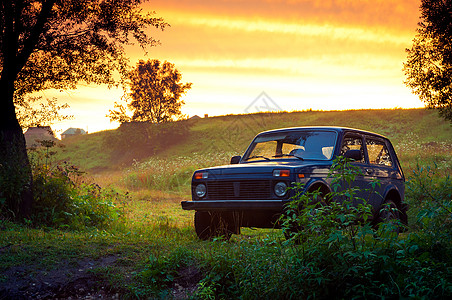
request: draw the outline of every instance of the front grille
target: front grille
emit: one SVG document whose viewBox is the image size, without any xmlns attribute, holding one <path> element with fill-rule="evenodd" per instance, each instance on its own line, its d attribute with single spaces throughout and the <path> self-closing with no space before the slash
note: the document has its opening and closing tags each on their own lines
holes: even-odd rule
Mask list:
<svg viewBox="0 0 452 300">
<path fill-rule="evenodd" d="M 207 182 L 207 187 L 208 195 L 209 199 L 233 200 L 234 199 L 240 200 L 251 199 L 272 199 L 271 181 L 267 180 L 249 180 L 247 181 L 211 181 Z"/>
</svg>

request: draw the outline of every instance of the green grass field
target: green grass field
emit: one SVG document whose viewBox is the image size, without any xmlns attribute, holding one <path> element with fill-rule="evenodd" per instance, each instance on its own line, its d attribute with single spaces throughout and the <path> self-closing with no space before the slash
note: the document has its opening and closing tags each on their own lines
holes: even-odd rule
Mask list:
<svg viewBox="0 0 452 300">
<path fill-rule="evenodd" d="M 84 181 L 98 184 L 104 188 L 113 188 L 120 193 L 115 199 L 122 208 L 125 217 L 105 228 L 68 229 L 18 224 L 0 218 L 0 299 L 23 297 L 74 298 L 155 299 L 210 299 L 323 298 L 330 292 L 342 297 L 381 298 L 447 298 L 452 295 L 452 246 L 450 240 L 450 218 L 446 211 L 451 209 L 452 126 L 438 117 L 435 111 L 420 109 L 405 110 L 373 110 L 277 113 L 215 117 L 184 122 L 187 131 L 185 136 L 148 153 L 139 149 L 116 148 L 111 145 L 111 137 L 119 134 L 117 130 L 96 133 L 65 140 L 56 151 L 54 161 L 69 161 L 87 172 L 83 177 Z M 354 248 L 347 243 L 350 233 L 344 233 L 343 239 L 325 248 L 319 237 L 313 236 L 309 244 L 296 245 L 286 242 L 281 230 L 266 230 L 244 229 L 241 236 L 234 235 L 230 241 L 199 241 L 193 229 L 193 212 L 180 209 L 180 201 L 190 198 L 190 181 L 193 171 L 198 168 L 228 163 L 231 155 L 242 154 L 253 137 L 260 131 L 277 128 L 309 125 L 344 126 L 363 129 L 387 135 L 394 144 L 408 181 L 407 200 L 411 207 L 409 214 L 410 229 L 395 239 L 382 233 L 377 237 L 367 234 L 353 241 Z M 426 197 L 426 191 L 437 201 L 438 205 Z M 421 188 L 424 183 L 430 183 L 429 190 Z M 441 220 L 438 225 L 431 220 Z M 429 210 L 429 202 L 435 210 Z"/>
<path fill-rule="evenodd" d="M 445 143 L 449 146 L 452 142 L 452 127 L 446 122 L 439 118 L 436 111 L 423 109 L 395 109 L 393 110 L 363 110 L 323 112 L 315 111 L 283 113 L 264 113 L 248 115 L 236 115 L 207 118 L 184 122 L 189 129 L 184 138 L 175 141 L 153 155 L 140 152 L 140 149 L 119 149 L 106 145 L 105 140 L 115 134 L 115 130 L 100 132 L 65 140 L 61 144 L 66 146 L 58 153 L 58 159 L 63 160 L 67 159 L 86 170 L 95 172 L 116 170 L 131 166 L 134 160 L 145 161 L 147 157 L 161 159 L 179 157 L 192 157 L 194 153 L 210 155 L 212 150 L 217 151 L 216 155 L 223 156 L 227 154 L 242 154 L 253 137 L 261 131 L 278 128 L 302 126 L 343 126 L 367 130 L 385 135 L 391 139 L 396 148 L 400 145 L 402 147 L 412 143 L 421 146 L 434 146 Z M 115 150 L 120 152 L 123 159 L 118 159 L 112 154 Z M 129 141 L 133 145 L 133 135 Z M 138 157 L 133 157 L 134 153 Z"/>
</svg>

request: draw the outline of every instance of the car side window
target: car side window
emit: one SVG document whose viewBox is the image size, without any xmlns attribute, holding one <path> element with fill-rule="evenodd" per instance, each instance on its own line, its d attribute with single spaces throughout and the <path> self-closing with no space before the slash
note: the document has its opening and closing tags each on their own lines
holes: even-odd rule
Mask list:
<svg viewBox="0 0 452 300">
<path fill-rule="evenodd" d="M 360 150 L 362 155 L 362 159 L 361 160 L 356 162 L 364 163 L 364 155 L 362 139 L 360 136 L 345 136 L 342 143 L 341 148 L 341 155 L 343 155 L 349 150 Z"/>
<path fill-rule="evenodd" d="M 394 164 L 393 163 L 390 154 L 386 145 L 384 141 L 376 139 L 368 138 L 366 138 L 366 144 L 369 161 L 370 164 L 382 165 L 390 167 Z"/>
</svg>

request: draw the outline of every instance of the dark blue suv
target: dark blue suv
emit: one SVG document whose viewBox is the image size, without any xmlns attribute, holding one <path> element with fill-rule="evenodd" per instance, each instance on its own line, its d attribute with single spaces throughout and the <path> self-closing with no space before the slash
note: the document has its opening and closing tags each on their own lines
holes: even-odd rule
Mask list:
<svg viewBox="0 0 452 300">
<path fill-rule="evenodd" d="M 207 239 L 224 234 L 228 239 L 232 233 L 239 234 L 241 227 L 278 228 L 278 220 L 294 191 L 287 188 L 295 182 L 301 183 L 308 192 L 318 190 L 326 197 L 331 191 L 331 179 L 328 175 L 334 158 L 338 156 L 344 156 L 353 160 L 353 164 L 359 168 L 361 172 L 354 182 L 363 192 L 368 191 L 373 181 L 378 180 L 381 184 L 375 185 L 376 191 L 357 196 L 367 200 L 373 206 L 373 223 L 381 219 L 380 213 L 385 205 L 396 209 L 393 217 L 399 219 L 402 223 L 407 224 L 407 207 L 404 203 L 404 175 L 393 147 L 389 140 L 381 135 L 361 130 L 339 127 L 298 127 L 266 131 L 259 134 L 253 140 L 243 156 L 232 156 L 230 165 L 201 169 L 194 172 L 192 180 L 192 201 L 182 201 L 182 208 L 186 210 L 195 210 L 195 229 L 199 238 Z"/>
</svg>

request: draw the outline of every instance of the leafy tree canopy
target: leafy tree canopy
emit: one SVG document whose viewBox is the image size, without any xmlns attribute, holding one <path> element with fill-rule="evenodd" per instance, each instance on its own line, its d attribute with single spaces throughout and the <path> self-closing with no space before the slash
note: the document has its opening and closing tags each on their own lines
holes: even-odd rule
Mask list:
<svg viewBox="0 0 452 300">
<path fill-rule="evenodd" d="M 404 65 L 404 70 L 407 77 L 406 83 L 420 99 L 426 103 L 427 107 L 439 109 L 440 115 L 446 119 L 452 122 L 452 0 L 422 0 L 421 9 L 421 21 L 411 49 L 407 49 L 408 57 L 407 61 Z"/>
<path fill-rule="evenodd" d="M 121 123 L 133 121 L 147 121 L 153 123 L 162 123 L 170 121 L 182 115 L 180 108 L 185 102 L 179 98 L 191 87 L 192 83 L 181 83 L 181 74 L 172 63 L 167 62 L 161 63 L 158 59 L 145 61 L 141 60 L 137 63 L 136 67 L 129 75 L 129 81 L 130 91 L 126 96 L 130 101 L 127 106 L 133 113 L 132 117 L 128 117 L 126 108 L 122 105 L 115 103 L 116 110 L 111 111 L 109 116 L 112 121 L 118 121 Z"/>
<path fill-rule="evenodd" d="M 127 60 L 124 54 L 124 46 L 132 43 L 132 37 L 143 47 L 150 45 L 154 45 L 159 42 L 145 34 L 144 29 L 149 26 L 163 29 L 167 24 L 160 18 L 155 18 L 150 14 L 143 15 L 139 6 L 142 0 L 89 0 L 85 1 L 73 0 L 18 0 L 3 2 L 0 8 L 3 24 L 3 33 L 0 37 L 0 56 L 1 68 L 5 65 L 7 59 L 12 58 L 15 63 L 13 67 L 18 76 L 15 83 L 15 95 L 19 96 L 36 91 L 51 88 L 61 89 L 75 88 L 77 83 L 81 81 L 89 83 L 106 84 L 111 85 L 115 83 L 114 72 L 126 73 L 126 66 Z"/>
</svg>

